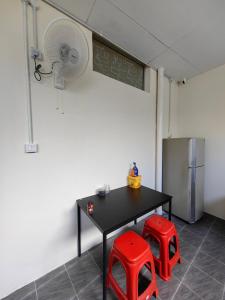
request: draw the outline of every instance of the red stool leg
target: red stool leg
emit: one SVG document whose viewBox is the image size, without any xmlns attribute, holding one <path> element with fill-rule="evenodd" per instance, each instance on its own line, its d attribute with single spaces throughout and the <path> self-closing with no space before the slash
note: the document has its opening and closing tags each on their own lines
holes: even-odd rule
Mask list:
<svg viewBox="0 0 225 300">
<path fill-rule="evenodd" d="M 152 241 L 158 245 L 159 249 L 159 256 L 157 257 L 154 256 L 154 254 L 152 254 L 154 263 L 154 271 L 157 267 L 157 269 L 160 275 L 162 272 L 162 264 L 161 260 L 162 254 L 162 244 L 161 239 L 152 232 L 151 231 L 149 228 L 146 228 L 146 231 L 148 231 L 148 235 L 146 232 L 146 234 L 150 241 L 150 246 Z"/>
<path fill-rule="evenodd" d="M 162 244 L 161 242 L 162 248 L 162 256 L 161 260 L 162 266 L 162 273 L 161 275 L 164 280 L 168 281 L 170 279 L 171 275 L 169 269 L 169 255 L 170 257 L 169 250 L 169 245 L 168 238 L 166 237 L 164 237 L 160 240 L 162 240 Z"/>
<path fill-rule="evenodd" d="M 143 265 L 147 267 L 147 268 L 151 274 L 151 275 L 149 278 L 150 281 L 149 284 L 143 292 L 137 299 L 140 300 L 144 300 L 148 299 L 150 300 L 152 296 L 158 297 L 158 290 L 157 286 L 155 269 L 154 265 L 154 261 L 152 255 L 149 256 L 145 258 L 148 260 Z M 137 289 L 138 291 L 138 286 Z"/>
<path fill-rule="evenodd" d="M 174 231 L 174 235 L 173 236 L 174 242 L 173 240 L 175 251 L 174 256 L 170 259 L 169 264 L 169 268 L 170 274 L 172 273 L 172 269 L 177 263 L 181 263 L 180 249 L 179 238 L 177 233 L 175 229 Z"/>
<path fill-rule="evenodd" d="M 126 296 L 125 297 L 124 292 L 119 285 L 116 279 L 117 278 L 114 278 L 112 271 L 113 266 L 116 262 L 120 262 L 122 266 L 124 266 L 123 265 L 120 259 L 112 249 L 109 261 L 109 269 L 107 277 L 107 287 L 111 287 L 114 291 L 118 298 L 118 299 L 123 300 L 128 300 Z M 124 269 L 126 272 L 125 268 Z"/>
<path fill-rule="evenodd" d="M 154 290 L 153 295 L 157 298 L 159 294 L 158 288 L 157 285 L 156 277 L 155 266 L 153 256 L 152 259 L 150 262 L 152 277 L 152 284 L 154 288 Z"/>
<path fill-rule="evenodd" d="M 138 298 L 138 281 L 136 276 L 137 274 L 135 268 L 135 267 L 130 266 L 129 271 L 127 274 L 127 299 L 130 300 L 137 300 Z"/>
<path fill-rule="evenodd" d="M 179 237 L 177 233 L 177 230 L 175 233 L 176 242 L 178 257 L 179 255 L 178 263 L 181 264 L 181 260 L 180 249 L 180 244 Z"/>
</svg>

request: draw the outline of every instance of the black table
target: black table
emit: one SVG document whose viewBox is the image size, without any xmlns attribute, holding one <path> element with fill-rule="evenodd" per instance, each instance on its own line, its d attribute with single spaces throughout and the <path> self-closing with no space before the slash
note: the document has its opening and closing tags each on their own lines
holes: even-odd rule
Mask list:
<svg viewBox="0 0 225 300">
<path fill-rule="evenodd" d="M 78 252 L 78 256 L 81 257 L 81 209 L 97 227 L 103 233 L 103 300 L 106 300 L 106 283 L 107 261 L 107 235 L 115 230 L 132 221 L 136 222 L 137 219 L 147 213 L 161 206 L 166 203 L 169 203 L 169 220 L 171 220 L 171 205 L 172 197 L 170 196 L 143 186 L 139 189 L 134 189 L 127 187 L 124 187 L 113 190 L 103 198 L 100 198 L 96 195 L 77 200 L 77 221 L 78 233 L 77 238 Z M 94 212 L 91 216 L 87 212 L 87 205 L 89 201 L 94 202 Z"/>
</svg>

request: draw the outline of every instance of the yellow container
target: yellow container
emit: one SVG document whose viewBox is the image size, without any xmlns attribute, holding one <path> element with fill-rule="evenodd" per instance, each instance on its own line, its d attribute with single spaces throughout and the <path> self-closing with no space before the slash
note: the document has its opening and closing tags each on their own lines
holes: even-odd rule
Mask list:
<svg viewBox="0 0 225 300">
<path fill-rule="evenodd" d="M 127 178 L 128 182 L 128 186 L 132 188 L 137 189 L 141 187 L 141 176 L 137 176 L 133 177 L 134 176 L 128 176 Z"/>
</svg>

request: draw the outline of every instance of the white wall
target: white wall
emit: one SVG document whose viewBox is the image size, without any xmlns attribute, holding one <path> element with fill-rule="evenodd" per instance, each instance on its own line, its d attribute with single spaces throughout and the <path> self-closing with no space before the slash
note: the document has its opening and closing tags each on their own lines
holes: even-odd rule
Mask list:
<svg viewBox="0 0 225 300">
<path fill-rule="evenodd" d="M 190 136 L 205 137 L 206 141 L 206 152 L 205 183 L 205 211 L 221 218 L 225 218 L 225 141 L 225 65 L 191 79 L 185 86 L 179 86 L 178 116 L 179 120 L 177 126 L 177 132 L 178 136 Z"/>
<path fill-rule="evenodd" d="M 51 79 L 44 80 L 41 84 L 32 79 L 32 94 L 34 129 L 34 136 L 40 150 L 38 154 L 24 154 L 24 144 L 27 140 L 26 113 L 26 104 L 22 23 L 21 0 L 0 0 L 0 34 L 1 38 L 0 75 L 1 96 L 0 101 L 0 134 L 1 138 L 0 157 L 1 161 L 0 216 L 0 298 L 39 277 L 76 256 L 76 217 L 75 200 L 94 193 L 96 186 L 107 182 L 113 188 L 125 185 L 129 164 L 135 159 L 143 176 L 143 184 L 154 188 L 155 122 L 155 96 L 104 76 L 91 70 L 92 62 L 90 61 L 89 69 L 81 79 L 70 84 L 64 92 L 53 89 Z M 38 12 L 39 34 L 41 45 L 44 30 L 50 21 L 63 15 L 41 2 L 41 6 Z M 100 233 L 86 220 L 84 226 L 84 236 L 83 250 L 100 240 Z M 91 32 L 85 30 L 91 49 Z"/>
</svg>

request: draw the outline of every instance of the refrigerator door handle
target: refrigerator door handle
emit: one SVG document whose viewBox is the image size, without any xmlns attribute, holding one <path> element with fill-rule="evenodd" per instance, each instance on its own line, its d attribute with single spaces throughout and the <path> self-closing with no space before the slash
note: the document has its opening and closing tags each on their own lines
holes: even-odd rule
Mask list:
<svg viewBox="0 0 225 300">
<path fill-rule="evenodd" d="M 206 165 L 200 165 L 198 166 L 189 166 L 188 168 L 190 169 L 194 169 L 204 167 Z"/>
<path fill-rule="evenodd" d="M 190 168 L 192 169 L 191 172 L 191 211 L 190 222 L 193 223 L 194 223 L 196 218 L 195 214 L 196 200 L 196 168 Z"/>
</svg>

